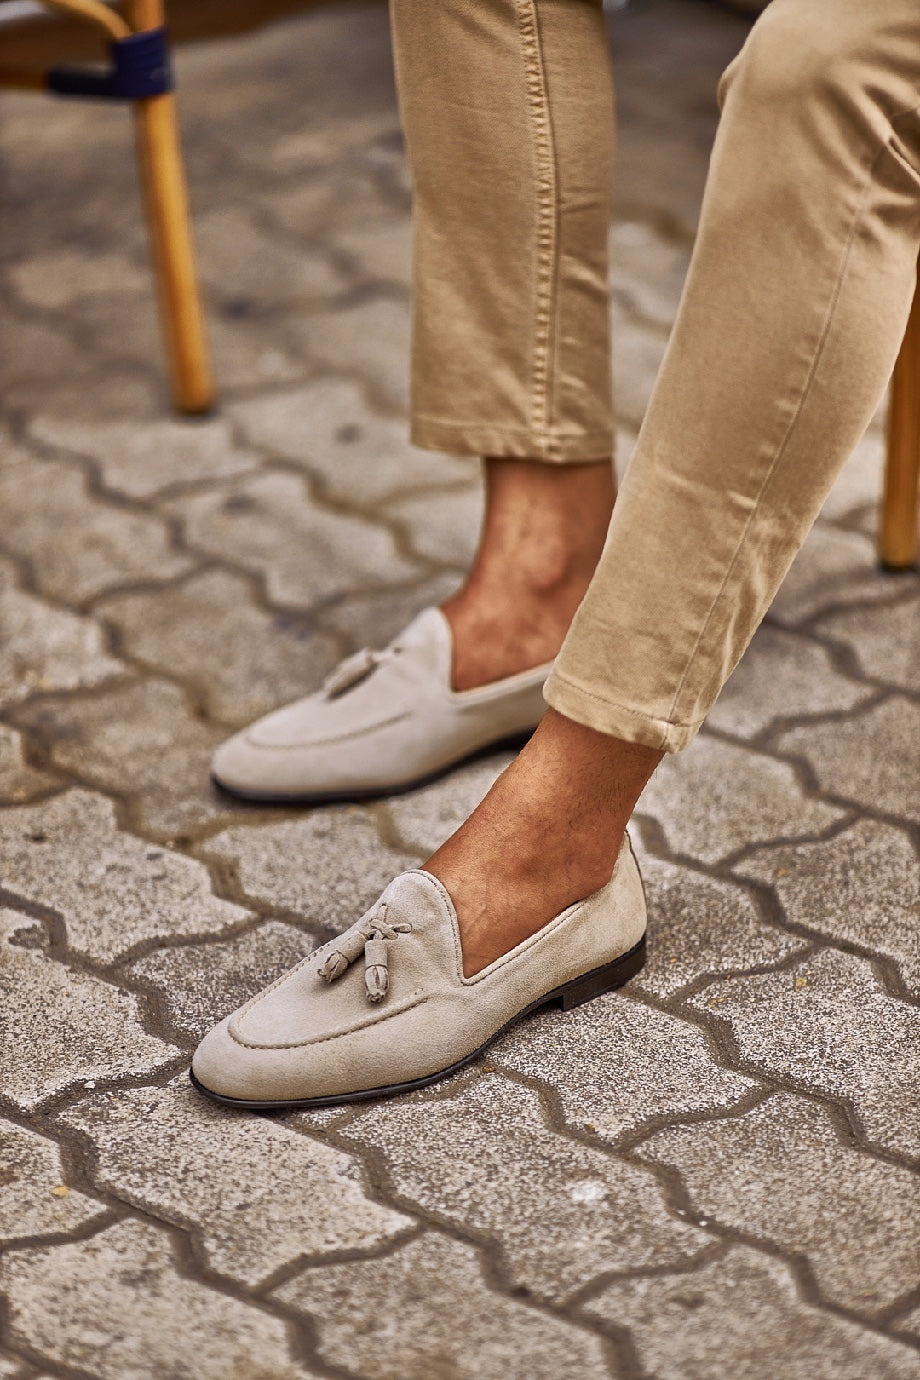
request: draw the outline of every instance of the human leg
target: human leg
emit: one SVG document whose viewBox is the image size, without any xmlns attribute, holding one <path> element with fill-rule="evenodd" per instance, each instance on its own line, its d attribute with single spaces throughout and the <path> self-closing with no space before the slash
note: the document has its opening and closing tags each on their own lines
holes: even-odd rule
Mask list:
<svg viewBox="0 0 920 1380">
<path fill-rule="evenodd" d="M 462 829 L 420 871 L 394 883 L 389 926 L 399 919 L 405 981 L 379 1019 L 368 1017 L 351 977 L 341 1006 L 325 998 L 310 965 L 255 1001 L 235 1035 L 227 1023 L 206 1040 L 198 1067 L 224 1089 L 265 1087 L 277 1101 L 310 1095 L 316 1071 L 343 1096 L 388 1090 L 408 1058 L 430 1078 L 476 1052 L 481 1026 L 470 1041 L 467 1016 L 487 1008 L 490 1032 L 501 1030 L 509 1007 L 488 1007 L 498 983 L 520 1011 L 569 991 L 576 963 L 579 999 L 621 980 L 641 918 L 622 824 L 662 751 L 688 741 L 754 629 L 844 459 L 872 413 L 897 349 L 912 290 L 920 229 L 920 19 L 911 0 L 775 0 L 731 76 L 696 255 L 672 341 L 595 580 L 569 635 L 548 692 L 554 711 Z M 608 961 L 597 971 L 597 931 L 609 933 Z M 536 988 L 533 955 L 548 959 Z M 333 1070 L 327 1056 L 338 1047 L 343 1063 Z M 437 1041 L 449 1028 L 452 1055 Z"/>
<path fill-rule="evenodd" d="M 401 113 L 415 186 L 415 267 L 413 291 L 412 437 L 419 446 L 485 456 L 486 508 L 477 557 L 462 590 L 444 605 L 455 647 L 454 689 L 467 689 L 554 658 L 600 555 L 614 499 L 607 260 L 613 156 L 613 92 L 601 7 L 597 0 L 489 0 L 473 5 L 467 0 L 396 0 L 391 9 Z"/>
<path fill-rule="evenodd" d="M 669 349 L 612 522 L 605 554 L 548 683 L 547 697 L 556 710 L 467 823 L 427 864 L 454 897 L 467 945 L 468 972 L 525 937 L 609 876 L 623 824 L 662 752 L 688 743 L 756 628 L 837 473 L 871 416 L 894 362 L 912 294 L 920 233 L 920 19 L 910 0 L 887 0 L 869 8 L 854 0 L 774 0 L 725 80 L 725 103 L 692 266 Z"/>
<path fill-rule="evenodd" d="M 415 184 L 415 276 L 413 296 L 412 431 L 418 444 L 485 456 L 486 505 L 478 552 L 468 578 L 439 614 L 429 611 L 381 657 L 368 656 L 335 672 L 327 689 L 248 727 L 220 749 L 212 766 L 218 783 L 244 798 L 312 801 L 391 792 L 417 782 L 492 742 L 533 729 L 545 711 L 540 689 L 602 551 L 614 498 L 607 258 L 614 132 L 609 53 L 600 0 L 393 0 L 392 13 L 400 101 Z"/>
</svg>

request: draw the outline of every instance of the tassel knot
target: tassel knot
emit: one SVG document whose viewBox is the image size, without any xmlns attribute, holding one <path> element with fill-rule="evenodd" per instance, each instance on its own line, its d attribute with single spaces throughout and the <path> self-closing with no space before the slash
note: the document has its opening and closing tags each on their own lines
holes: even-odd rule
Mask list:
<svg viewBox="0 0 920 1380">
<path fill-rule="evenodd" d="M 346 659 L 332 671 L 325 681 L 322 688 L 327 698 L 332 699 L 359 684 L 376 668 L 380 655 L 368 649 L 363 649 Z"/>
<path fill-rule="evenodd" d="M 329 983 L 342 975 L 363 951 L 365 963 L 365 986 L 367 1000 L 374 1004 L 382 1002 L 389 991 L 389 946 L 399 935 L 411 932 L 411 925 L 404 922 L 391 925 L 386 922 L 387 905 L 382 901 L 373 917 L 339 939 L 318 968 L 319 976 Z"/>
</svg>

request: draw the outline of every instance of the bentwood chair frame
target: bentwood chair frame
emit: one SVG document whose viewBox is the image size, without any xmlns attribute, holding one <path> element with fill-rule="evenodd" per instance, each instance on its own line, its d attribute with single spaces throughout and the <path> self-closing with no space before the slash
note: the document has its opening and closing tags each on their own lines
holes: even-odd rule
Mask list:
<svg viewBox="0 0 920 1380">
<path fill-rule="evenodd" d="M 195 261 L 162 0 L 125 0 L 125 16 L 100 0 L 40 0 L 45 5 L 96 26 L 109 39 L 111 66 L 108 71 L 55 68 L 45 73 L 0 67 L 0 85 L 50 90 L 69 95 L 132 101 L 134 108 L 137 149 L 164 334 L 171 375 L 173 402 L 180 412 L 194 414 L 209 411 L 216 400 Z"/>
</svg>

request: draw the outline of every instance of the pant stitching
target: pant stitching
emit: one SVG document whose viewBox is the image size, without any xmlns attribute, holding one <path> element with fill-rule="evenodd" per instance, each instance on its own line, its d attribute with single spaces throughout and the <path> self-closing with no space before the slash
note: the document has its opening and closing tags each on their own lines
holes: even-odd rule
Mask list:
<svg viewBox="0 0 920 1380">
<path fill-rule="evenodd" d="M 859 224 L 872 190 L 872 176 L 875 167 L 889 145 L 885 144 L 878 152 L 867 170 L 867 182 L 853 218 L 837 278 L 808 374 L 802 388 L 794 414 L 757 493 L 752 509 L 740 535 L 734 553 L 691 652 L 684 673 L 676 690 L 669 714 L 669 721 L 674 721 L 678 705 L 701 645 L 731 578 L 744 547 L 751 527 L 760 509 L 764 493 L 786 454 L 803 409 L 809 397 L 816 372 L 823 354 L 850 260 Z"/>
<path fill-rule="evenodd" d="M 556 195 L 556 172 L 545 76 L 541 52 L 535 0 L 515 0 L 525 66 L 525 84 L 534 144 L 537 214 L 536 237 L 537 274 L 532 369 L 532 426 L 535 433 L 545 439 L 549 424 L 550 406 L 553 283 L 557 254 Z"/>
<path fill-rule="evenodd" d="M 413 418 L 419 421 L 430 422 L 440 427 L 465 430 L 476 429 L 480 430 L 485 429 L 496 431 L 509 435 L 529 435 L 532 428 L 508 426 L 498 423 L 484 422 L 480 419 L 444 420 L 435 413 L 413 412 Z M 546 438 L 550 441 L 578 440 L 586 437 L 590 439 L 595 436 L 609 441 L 608 431 L 587 432 L 580 429 L 568 430 L 561 427 L 554 426 L 544 428 Z"/>
<path fill-rule="evenodd" d="M 640 720 L 647 723 L 683 731 L 692 730 L 702 723 L 702 719 L 683 721 L 676 720 L 672 717 L 661 718 L 646 711 L 635 709 L 621 701 L 600 695 L 564 674 L 553 669 L 552 676 L 554 682 L 607 708 Z"/>
</svg>

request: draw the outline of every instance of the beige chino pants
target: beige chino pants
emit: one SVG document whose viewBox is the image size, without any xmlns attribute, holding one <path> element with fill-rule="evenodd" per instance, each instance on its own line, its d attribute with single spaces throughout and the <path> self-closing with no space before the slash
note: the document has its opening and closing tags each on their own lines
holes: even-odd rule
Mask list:
<svg viewBox="0 0 920 1380">
<path fill-rule="evenodd" d="M 920 0 L 772 0 L 720 85 L 722 112 L 690 272 L 669 346 L 614 513 L 604 554 L 546 687 L 547 701 L 566 716 L 608 734 L 672 751 L 689 744 L 764 614 L 842 464 L 865 429 L 888 379 L 906 323 L 920 246 Z M 416 238 L 411 434 L 428 448 L 563 463 L 609 455 L 612 443 L 606 252 L 614 136 L 609 56 L 599 0 L 392 0 L 397 77 L 415 189 Z"/>
</svg>

